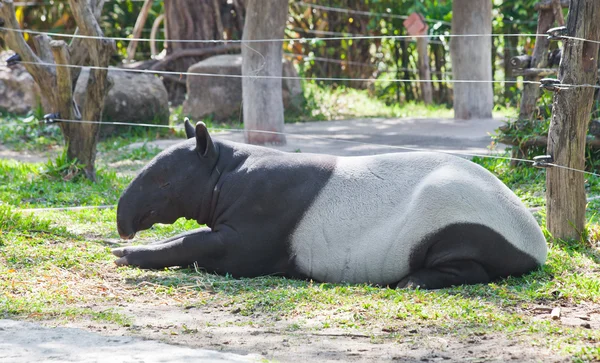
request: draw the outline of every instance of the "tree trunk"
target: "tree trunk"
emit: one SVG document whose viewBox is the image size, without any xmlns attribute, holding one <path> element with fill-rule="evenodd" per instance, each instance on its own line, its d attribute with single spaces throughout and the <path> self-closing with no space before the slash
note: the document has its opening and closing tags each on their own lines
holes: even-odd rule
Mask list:
<svg viewBox="0 0 600 363">
<path fill-rule="evenodd" d="M 109 60 L 115 49 L 114 41 L 108 39 L 96 40 L 88 39 L 84 40 L 76 39 L 69 46 L 63 41 L 52 41 L 47 35 L 39 35 L 33 38 L 38 54 L 35 54 L 25 41 L 21 33 L 13 32 L 0 33 L 9 47 L 19 54 L 24 61 L 35 63 L 57 63 L 57 67 L 46 65 L 28 63 L 24 65 L 40 88 L 43 95 L 50 103 L 53 113 L 57 113 L 54 119 L 94 121 L 100 120 L 105 98 L 109 88 L 106 69 L 95 69 L 91 70 L 85 98 L 87 102 L 79 108 L 73 101 L 73 90 L 80 72 L 60 65 L 82 65 L 87 59 L 93 66 L 103 68 L 108 67 Z M 85 164 L 84 171 L 87 178 L 94 181 L 96 177 L 95 170 L 96 147 L 99 128 L 99 124 L 66 122 L 59 122 L 67 147 L 67 157 L 71 160 L 77 159 L 80 163 Z M 93 37 L 102 37 L 103 33 L 98 24 L 98 19 L 105 0 L 86 1 L 70 0 L 69 4 L 80 34 Z M 19 28 L 12 1 L 0 0 L 0 22 L 7 24 L 9 28 Z"/>
<path fill-rule="evenodd" d="M 259 130 L 273 132 L 283 132 L 284 124 L 284 112 L 282 94 L 282 41 L 270 41 L 268 42 L 246 42 L 242 48 L 242 60 L 243 113 L 246 142 L 253 144 L 285 144 L 286 138 L 283 134 L 250 132 L 250 130 Z M 288 10 L 288 1 L 276 1 L 266 4 L 261 0 L 248 0 L 247 5 L 246 22 L 244 30 L 243 40 L 247 41 L 261 39 L 283 39 Z"/>
<path fill-rule="evenodd" d="M 429 39 L 420 36 L 417 40 L 418 62 L 419 75 L 419 79 L 421 80 L 420 86 L 422 97 L 423 102 L 428 105 L 433 103 L 433 93 L 432 89 L 431 76 L 428 51 Z"/>
<path fill-rule="evenodd" d="M 558 92 L 554 95 L 553 115 L 548 138 L 548 154 L 552 156 L 556 164 L 579 170 L 585 169 L 585 152 L 586 134 L 588 127 L 593 99 L 594 88 L 582 87 Z M 585 223 L 586 200 L 583 173 L 555 167 L 550 167 L 547 172 L 547 226 L 553 237 L 564 239 L 579 238 L 584 231 Z M 564 43 L 558 78 L 562 83 L 578 85 L 587 84 L 596 84 L 598 75 L 597 58 L 600 44 L 567 39 Z M 568 36 L 600 41 L 600 0 L 571 0 L 568 13 L 567 32 Z"/>
<path fill-rule="evenodd" d="M 401 59 L 402 61 L 401 65 L 404 70 L 404 79 L 408 80 L 412 78 L 412 74 L 409 71 L 410 67 L 409 60 L 409 44 L 407 40 L 408 39 L 404 39 L 399 42 L 401 43 L 402 55 Z M 415 98 L 411 87 L 411 82 L 402 82 L 404 87 L 405 99 L 407 102 L 412 100 Z M 399 87 L 399 85 L 396 86 Z"/>
<path fill-rule="evenodd" d="M 191 40 L 196 39 L 219 40 L 223 39 L 223 34 L 220 34 L 218 29 L 223 27 L 217 26 L 217 18 L 214 14 L 221 9 L 216 9 L 214 0 L 166 0 L 164 3 L 167 34 L 167 55 L 171 55 L 180 51 L 191 49 L 203 48 L 213 46 L 213 44 L 207 43 L 179 42 L 171 40 Z M 165 77 L 164 82 L 169 94 L 170 101 L 175 105 L 179 105 L 184 101 L 186 92 L 185 77 L 175 80 Z M 167 65 L 167 71 L 186 72 L 190 66 L 202 60 L 202 57 L 189 56 L 180 58 Z"/>
<path fill-rule="evenodd" d="M 523 87 L 522 95 L 519 112 L 519 120 L 532 120 L 540 93 L 539 85 L 526 83 Z M 547 59 L 547 53 L 549 46 L 549 41 L 545 35 L 537 36 L 532 56 L 530 66 L 532 68 L 543 68 L 548 64 Z M 554 15 L 552 9 L 548 10 L 540 10 L 538 17 L 537 34 L 545 34 L 552 26 L 554 22 Z M 538 81 L 542 78 L 534 74 L 533 76 L 524 77 L 524 81 Z"/>
<path fill-rule="evenodd" d="M 492 81 L 491 43 L 491 36 L 478 36 L 474 37 L 453 37 L 450 44 L 453 76 L 454 80 Z M 489 118 L 492 116 L 493 102 L 493 85 L 489 83 L 454 83 L 454 103 L 455 119 Z M 492 34 L 492 2 L 488 0 L 453 0 L 452 33 L 457 35 L 466 34 Z"/>
<path fill-rule="evenodd" d="M 444 44 L 435 44 L 434 48 L 434 55 L 436 74 L 436 78 L 441 81 L 445 80 L 444 79 L 444 72 L 446 72 L 445 53 Z M 440 104 L 445 103 L 449 103 L 448 95 L 448 91 L 446 83 L 440 82 L 438 84 L 438 97 L 437 102 Z"/>
</svg>

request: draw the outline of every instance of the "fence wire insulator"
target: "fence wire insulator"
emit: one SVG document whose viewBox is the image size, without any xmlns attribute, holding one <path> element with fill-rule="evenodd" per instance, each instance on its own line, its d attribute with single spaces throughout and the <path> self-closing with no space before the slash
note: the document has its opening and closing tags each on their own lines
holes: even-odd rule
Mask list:
<svg viewBox="0 0 600 363">
<path fill-rule="evenodd" d="M 546 33 L 548 34 L 548 40 L 562 40 L 566 39 L 565 37 L 567 34 L 567 27 L 565 26 L 559 26 L 561 27 L 557 27 L 549 29 Z"/>
<path fill-rule="evenodd" d="M 541 155 L 533 158 L 534 163 L 533 164 L 534 167 L 541 168 L 548 168 L 552 166 L 553 165 L 549 165 L 554 162 L 553 157 L 550 155 Z"/>
<path fill-rule="evenodd" d="M 8 67 L 12 67 L 17 65 L 22 59 L 21 58 L 18 54 L 14 54 L 6 59 L 6 64 Z"/>
<path fill-rule="evenodd" d="M 58 122 L 60 122 L 55 119 L 60 119 L 60 114 L 58 113 L 52 113 L 44 115 L 43 120 L 44 118 L 44 124 L 53 124 Z"/>
<path fill-rule="evenodd" d="M 555 92 L 559 92 L 562 90 L 568 89 L 568 87 L 563 85 L 560 80 L 552 78 L 544 78 L 540 80 L 540 88 L 541 88 L 548 91 Z"/>
</svg>

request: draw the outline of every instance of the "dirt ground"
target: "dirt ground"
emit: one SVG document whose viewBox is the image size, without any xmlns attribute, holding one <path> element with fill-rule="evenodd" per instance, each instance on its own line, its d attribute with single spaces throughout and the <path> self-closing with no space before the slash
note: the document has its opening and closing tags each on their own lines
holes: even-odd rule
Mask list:
<svg viewBox="0 0 600 363">
<path fill-rule="evenodd" d="M 111 343 L 121 343 L 109 349 L 111 357 L 130 357 L 142 362 L 165 361 L 177 361 L 184 357 L 191 357 L 229 361 L 252 360 L 261 360 L 289 362 L 378 361 L 429 362 L 505 362 L 509 361 L 528 362 L 570 362 L 572 358 L 562 357 L 555 352 L 531 344 L 521 337 L 508 334 L 487 334 L 469 335 L 459 338 L 441 335 L 434 330 L 417 326 L 398 331 L 392 339 L 390 333 L 382 330 L 366 332 L 349 329 L 324 329 L 314 330 L 309 327 L 317 321 L 303 321 L 302 328 L 295 328 L 294 320 L 282 320 L 263 321 L 260 316 L 243 317 L 237 314 L 235 309 L 214 307 L 200 308 L 186 308 L 148 303 L 134 303 L 115 307 L 115 311 L 119 311 L 134 317 L 134 323 L 127 327 L 91 321 L 80 321 L 65 323 L 54 321 L 43 321 L 43 326 L 61 326 L 75 329 L 61 330 L 62 350 L 53 352 L 55 357 L 62 361 L 68 356 L 80 358 L 72 361 L 81 361 L 81 345 L 88 345 L 93 350 Z M 140 341 L 136 339 L 121 341 L 121 337 L 132 337 L 187 348 L 180 352 L 172 346 L 150 345 L 144 350 L 137 347 Z M 39 333 L 47 343 L 50 339 L 48 331 L 28 327 L 29 332 L 23 337 L 30 345 L 34 334 Z M 600 311 L 596 311 L 587 322 L 593 324 L 593 329 L 600 329 Z M 581 309 L 565 309 L 565 319 L 576 319 Z M 546 319 L 550 309 L 538 308 L 539 318 Z M 158 361 L 156 354 L 163 354 L 165 349 L 173 349 L 169 356 L 164 356 Z M 5 347 L 15 340 L 15 334 L 3 340 Z M 3 358 L 0 354 L 0 362 L 8 362 L 10 357 Z M 72 339 L 70 348 L 65 339 Z M 223 356 L 214 352 L 229 353 Z M 0 338 L 3 332 L 0 324 Z"/>
<path fill-rule="evenodd" d="M 524 336 L 508 333 L 474 334 L 456 331 L 450 336 L 431 328 L 420 326 L 407 326 L 401 331 L 389 332 L 383 327 L 369 330 L 322 328 L 322 321 L 317 317 L 278 318 L 259 316 L 241 316 L 237 308 L 214 305 L 198 306 L 167 305 L 161 301 L 139 300 L 112 307 L 114 311 L 132 317 L 132 323 L 127 326 L 90 320 L 52 320 L 33 323 L 0 319 L 0 362 L 47 361 L 175 362 L 180 361 L 253 361 L 262 360 L 287 362 L 382 361 L 425 362 L 570 362 L 571 358 L 532 343 L 530 334 Z M 584 326 L 590 329 L 600 329 L 600 307 L 596 306 L 562 307 L 562 325 Z M 48 160 L 46 156 L 10 151 L 0 145 L 0 158 L 13 158 L 21 161 L 36 162 Z M 550 319 L 551 307 L 538 307 L 529 312 L 538 319 Z M 110 306 L 83 306 L 99 311 L 111 308 Z"/>
</svg>

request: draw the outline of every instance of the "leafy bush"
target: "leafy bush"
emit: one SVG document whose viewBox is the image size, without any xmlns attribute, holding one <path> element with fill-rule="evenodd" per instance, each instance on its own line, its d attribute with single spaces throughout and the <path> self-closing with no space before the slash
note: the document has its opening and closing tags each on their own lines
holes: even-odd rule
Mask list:
<svg viewBox="0 0 600 363">
<path fill-rule="evenodd" d="M 61 179 L 64 181 L 77 181 L 83 175 L 82 170 L 84 169 L 85 165 L 79 163 L 77 158 L 70 160 L 67 155 L 67 148 L 65 147 L 60 155 L 53 160 L 49 159 L 45 165 L 46 168 L 43 174 L 52 179 Z"/>
</svg>

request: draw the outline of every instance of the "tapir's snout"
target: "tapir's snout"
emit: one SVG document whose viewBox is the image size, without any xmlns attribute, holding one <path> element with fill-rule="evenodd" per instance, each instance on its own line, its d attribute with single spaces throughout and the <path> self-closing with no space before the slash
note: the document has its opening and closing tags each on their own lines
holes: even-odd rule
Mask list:
<svg viewBox="0 0 600 363">
<path fill-rule="evenodd" d="M 119 234 L 122 239 L 129 240 L 134 238 L 136 233 L 137 232 L 130 232 L 124 231 L 118 223 L 117 224 L 117 229 Z"/>
</svg>

